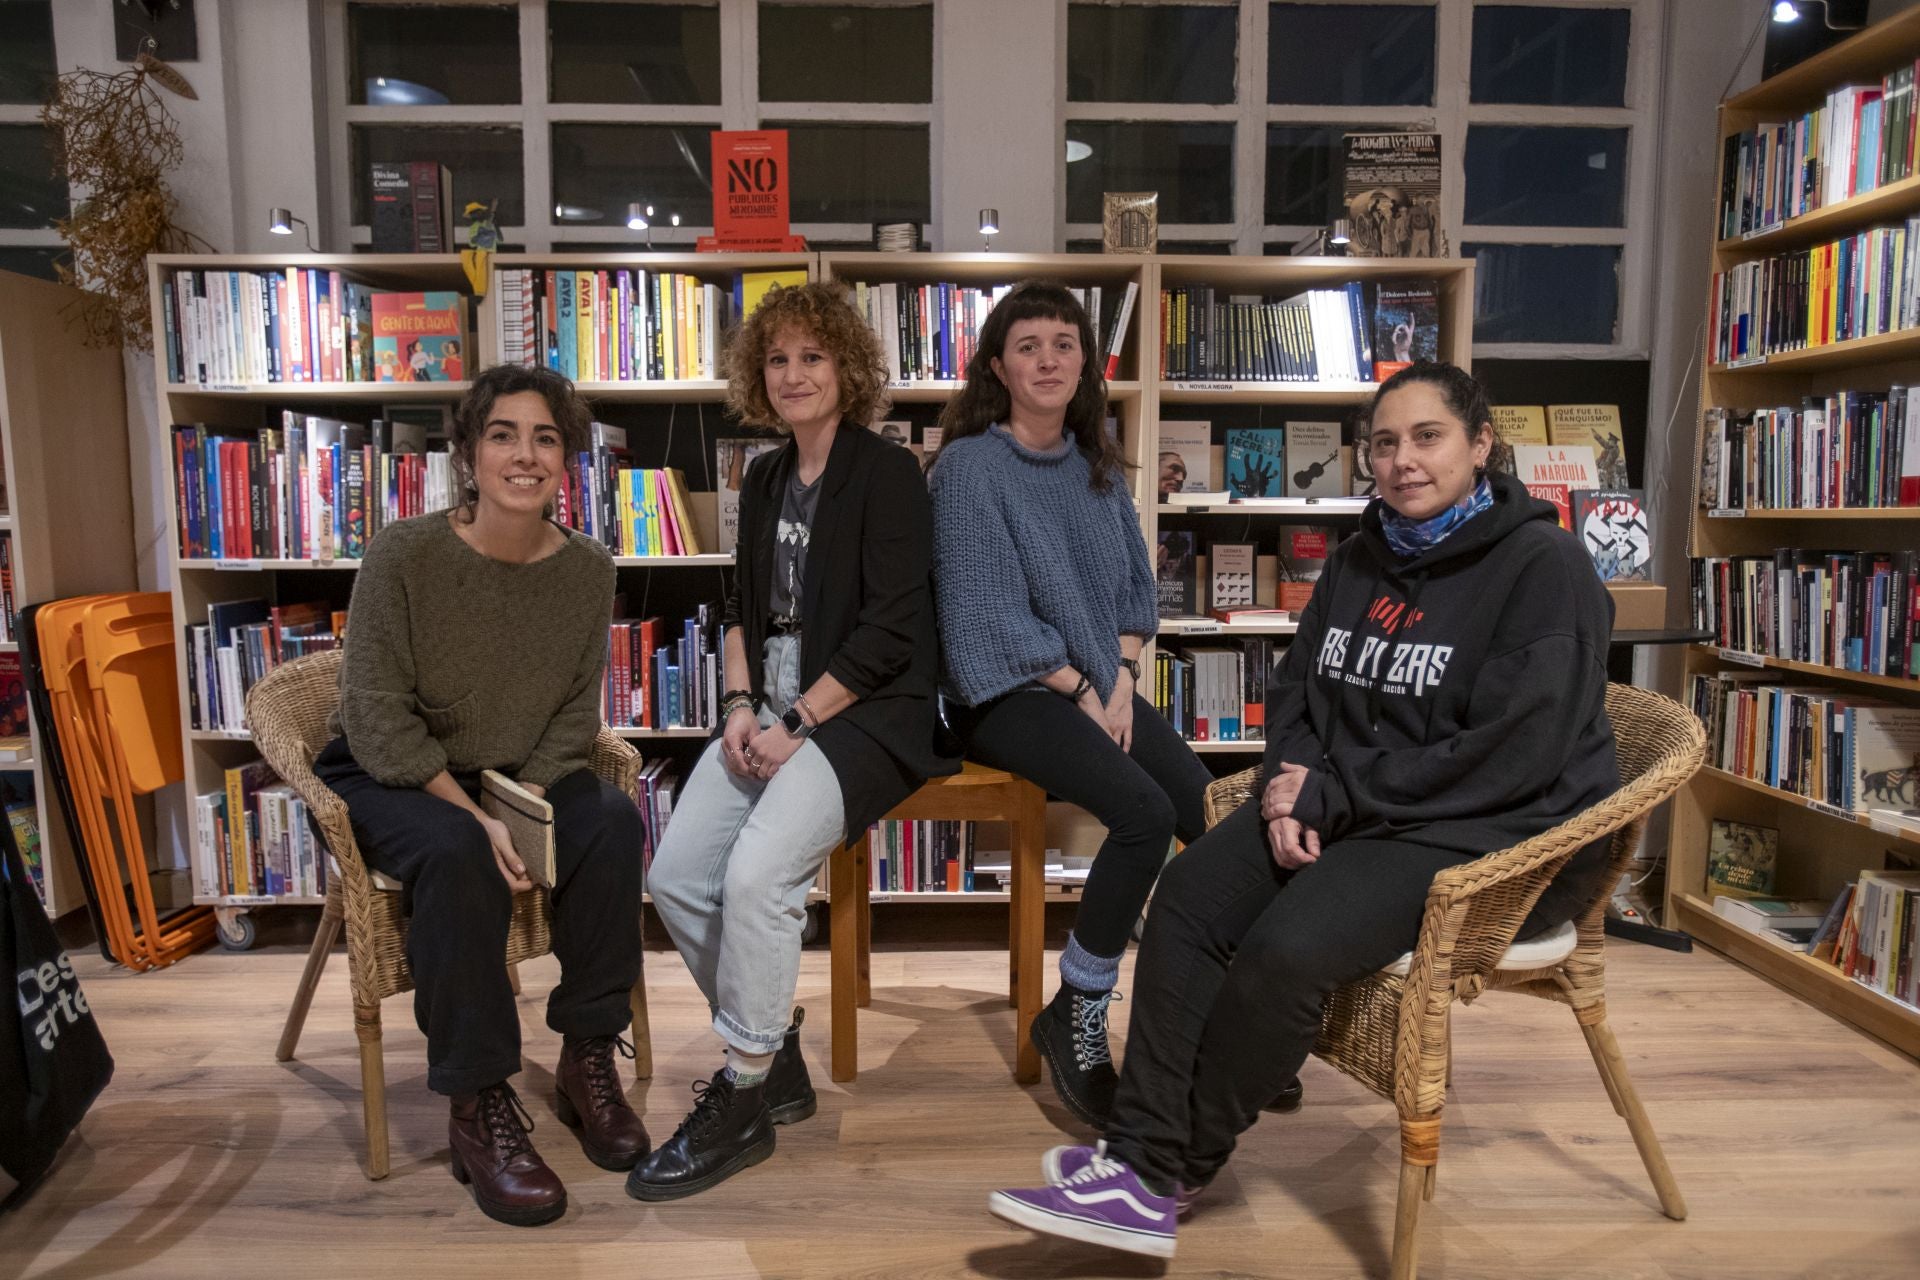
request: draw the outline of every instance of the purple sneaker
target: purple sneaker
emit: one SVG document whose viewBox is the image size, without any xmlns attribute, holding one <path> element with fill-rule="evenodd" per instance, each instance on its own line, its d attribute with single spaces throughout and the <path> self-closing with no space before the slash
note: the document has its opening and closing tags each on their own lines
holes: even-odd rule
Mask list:
<svg viewBox="0 0 1920 1280">
<path fill-rule="evenodd" d="M 1067 1180 L 1089 1165 L 1098 1154 L 1094 1147 L 1062 1145 L 1050 1149 L 1043 1157 L 1042 1171 L 1045 1181 L 1051 1185 L 1056 1185 Z M 1190 1216 L 1198 1199 L 1205 1190 L 1205 1186 L 1189 1187 L 1183 1183 L 1176 1186 L 1176 1217 L 1183 1221 Z"/>
<path fill-rule="evenodd" d="M 1079 1169 L 1060 1182 L 1043 1188 L 998 1191 L 989 1196 L 990 1211 L 1006 1220 L 1042 1233 L 1151 1256 L 1172 1257 L 1175 1249 L 1176 1197 L 1154 1194 L 1126 1164 L 1106 1157 L 1104 1142 L 1081 1160 Z"/>
</svg>

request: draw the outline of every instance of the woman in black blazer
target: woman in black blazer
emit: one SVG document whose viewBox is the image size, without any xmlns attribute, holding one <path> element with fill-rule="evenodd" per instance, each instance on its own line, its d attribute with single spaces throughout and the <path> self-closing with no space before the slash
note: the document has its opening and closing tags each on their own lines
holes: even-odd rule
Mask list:
<svg viewBox="0 0 1920 1280">
<path fill-rule="evenodd" d="M 653 900 L 710 1006 L 728 1061 L 710 1082 L 696 1083 L 697 1104 L 675 1135 L 632 1173 L 627 1190 L 651 1202 L 696 1194 L 772 1154 L 775 1126 L 809 1117 L 816 1103 L 797 1041 L 799 1012 L 789 1013 L 796 984 L 806 895 L 830 850 L 880 817 L 930 776 L 957 771 L 959 760 L 936 747 L 938 653 L 930 581 L 932 521 L 927 490 L 913 455 L 864 427 L 886 410 L 886 370 L 877 338 L 841 294 L 823 283 L 772 291 L 737 332 L 729 348 L 729 402 L 743 420 L 787 433 L 787 446 L 755 460 L 744 479 L 734 588 L 726 606 L 724 725 L 684 785 L 648 877 Z"/>
</svg>

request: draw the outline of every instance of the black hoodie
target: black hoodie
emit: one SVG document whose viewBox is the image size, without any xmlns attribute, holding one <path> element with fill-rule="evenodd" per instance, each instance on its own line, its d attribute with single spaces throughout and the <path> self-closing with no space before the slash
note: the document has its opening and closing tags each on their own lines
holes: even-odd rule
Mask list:
<svg viewBox="0 0 1920 1280">
<path fill-rule="evenodd" d="M 1293 815 L 1328 842 L 1357 837 L 1390 839 L 1480 856 L 1540 834 L 1605 797 L 1619 786 L 1613 730 L 1603 707 L 1613 603 L 1579 542 L 1556 526 L 1554 507 L 1533 497 L 1512 476 L 1492 475 L 1493 505 L 1425 552 L 1404 560 L 1385 542 L 1378 500 L 1362 515 L 1359 534 L 1336 549 L 1316 586 L 1268 697 L 1265 778 L 1286 761 L 1311 769 Z M 1606 850 L 1603 842 L 1577 856 L 1554 888 L 1572 894 L 1589 895 Z"/>
</svg>

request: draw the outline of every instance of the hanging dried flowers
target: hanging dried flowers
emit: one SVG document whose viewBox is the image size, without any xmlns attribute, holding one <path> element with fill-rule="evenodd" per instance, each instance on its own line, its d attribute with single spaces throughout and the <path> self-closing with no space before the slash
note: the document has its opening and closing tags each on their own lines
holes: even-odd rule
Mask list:
<svg viewBox="0 0 1920 1280">
<path fill-rule="evenodd" d="M 149 53 L 143 53 L 130 70 L 108 75 L 83 69 L 60 76 L 41 118 L 57 137 L 65 178 L 84 194 L 70 217 L 55 224 L 70 248 L 72 261 L 56 264 L 62 278 L 90 296 L 82 312 L 89 345 L 152 349 L 151 308 L 145 262 L 148 253 L 181 252 L 208 245 L 172 222 L 177 205 L 164 176 L 181 162 L 183 148 L 177 125 L 150 84 L 149 79 L 186 98 L 196 96 L 184 76 Z"/>
</svg>

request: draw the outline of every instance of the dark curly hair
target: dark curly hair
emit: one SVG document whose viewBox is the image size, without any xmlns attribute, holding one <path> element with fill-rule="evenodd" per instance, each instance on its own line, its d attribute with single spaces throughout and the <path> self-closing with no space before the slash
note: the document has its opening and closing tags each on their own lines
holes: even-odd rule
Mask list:
<svg viewBox="0 0 1920 1280">
<path fill-rule="evenodd" d="M 1076 447 L 1087 459 L 1091 469 L 1090 487 L 1103 492 L 1131 466 L 1117 441 L 1106 432 L 1107 389 L 1100 354 L 1087 313 L 1074 294 L 1057 281 L 1037 280 L 1019 284 L 994 305 L 979 333 L 977 348 L 968 363 L 964 387 L 946 404 L 940 418 L 943 448 L 959 439 L 985 432 L 993 423 L 1006 421 L 1012 407 L 1009 393 L 992 367 L 992 361 L 1004 355 L 1008 332 L 1015 323 L 1031 319 L 1054 320 L 1073 325 L 1078 331 L 1084 360 L 1075 394 L 1067 407 L 1065 427 L 1072 431 Z"/>
<path fill-rule="evenodd" d="M 864 428 L 880 418 L 890 406 L 887 366 L 879 338 L 852 305 L 845 287 L 823 281 L 772 289 L 735 333 L 728 345 L 725 361 L 728 381 L 727 403 L 743 422 L 755 426 L 788 430 L 767 396 L 764 367 L 768 347 L 789 327 L 802 332 L 824 347 L 836 364 L 842 418 Z"/>
<path fill-rule="evenodd" d="M 1373 416 L 1386 396 L 1394 391 L 1420 382 L 1435 387 L 1447 409 L 1464 423 L 1470 440 L 1476 439 L 1483 427 L 1493 434 L 1493 444 L 1485 469 L 1511 472 L 1513 468 L 1511 449 L 1493 430 L 1488 392 L 1484 384 L 1469 372 L 1451 363 L 1439 361 L 1417 361 L 1395 373 L 1379 386 L 1358 423 L 1354 454 L 1356 467 L 1362 477 L 1370 482 L 1374 480 L 1370 449 L 1366 446 Z"/>
<path fill-rule="evenodd" d="M 449 451 L 459 496 L 455 511 L 464 522 L 472 521 L 477 493 L 473 478 L 476 448 L 499 398 L 522 392 L 534 392 L 543 398 L 562 436 L 563 449 L 569 458 L 589 448 L 591 411 L 569 378 L 549 368 L 500 363 L 477 374 L 455 411 Z"/>
</svg>

